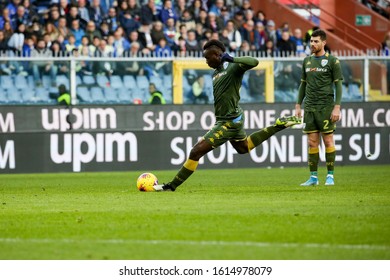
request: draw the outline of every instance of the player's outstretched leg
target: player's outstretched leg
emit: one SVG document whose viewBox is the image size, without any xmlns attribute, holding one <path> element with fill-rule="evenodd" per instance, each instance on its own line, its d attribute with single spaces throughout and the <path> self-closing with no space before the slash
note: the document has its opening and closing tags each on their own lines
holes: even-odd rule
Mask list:
<svg viewBox="0 0 390 280">
<path fill-rule="evenodd" d="M 248 144 L 248 150 L 249 152 L 253 149 L 258 146 L 263 142 L 267 140 L 273 135 L 282 130 L 293 125 L 302 123 L 302 119 L 294 116 L 289 116 L 291 117 L 284 117 L 278 118 L 273 126 L 270 126 L 260 130 L 253 133 L 247 138 Z"/>
<path fill-rule="evenodd" d="M 171 182 L 165 184 L 159 185 L 154 186 L 155 191 L 175 191 L 178 186 L 179 186 L 193 174 L 196 169 L 198 165 L 198 161 L 188 159 L 179 171 Z"/>
</svg>

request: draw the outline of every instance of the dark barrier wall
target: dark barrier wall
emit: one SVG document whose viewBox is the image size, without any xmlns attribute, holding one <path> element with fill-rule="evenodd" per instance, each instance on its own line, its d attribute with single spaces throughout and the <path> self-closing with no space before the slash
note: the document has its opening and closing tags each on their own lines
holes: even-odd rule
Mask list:
<svg viewBox="0 0 390 280">
<path fill-rule="evenodd" d="M 16 107 L 0 107 L 0 173 L 63 172 L 98 171 L 178 169 L 187 157 L 191 148 L 196 142 L 214 123 L 213 106 L 177 106 L 173 105 L 155 106 L 135 106 L 84 106 L 72 108 L 25 106 Z M 390 109 L 388 103 L 347 103 L 342 110 L 342 118 L 335 135 L 338 165 L 379 164 L 390 164 Z M 306 137 L 299 128 L 287 129 L 273 137 L 248 155 L 238 155 L 230 144 L 222 146 L 200 160 L 200 168 L 211 168 L 285 166 L 303 166 L 307 161 Z M 246 120 L 245 125 L 248 134 L 258 129 L 272 124 L 279 115 L 292 114 L 292 104 L 263 104 L 259 105 L 244 105 Z M 73 120 L 72 128 L 67 121 L 70 115 Z"/>
</svg>

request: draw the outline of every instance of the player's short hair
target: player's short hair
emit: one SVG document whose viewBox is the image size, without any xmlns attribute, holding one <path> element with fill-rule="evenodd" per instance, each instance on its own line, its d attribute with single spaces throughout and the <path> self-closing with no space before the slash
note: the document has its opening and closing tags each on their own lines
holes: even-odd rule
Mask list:
<svg viewBox="0 0 390 280">
<path fill-rule="evenodd" d="M 206 50 L 211 47 L 216 47 L 223 51 L 224 53 L 226 50 L 226 48 L 222 42 L 218 40 L 213 39 L 211 40 L 210 40 L 204 45 L 203 50 Z"/>
<path fill-rule="evenodd" d="M 314 37 L 321 37 L 319 38 L 323 41 L 326 41 L 327 37 L 327 36 L 324 30 L 320 29 L 318 29 L 314 31 L 313 32 L 311 36 Z"/>
</svg>

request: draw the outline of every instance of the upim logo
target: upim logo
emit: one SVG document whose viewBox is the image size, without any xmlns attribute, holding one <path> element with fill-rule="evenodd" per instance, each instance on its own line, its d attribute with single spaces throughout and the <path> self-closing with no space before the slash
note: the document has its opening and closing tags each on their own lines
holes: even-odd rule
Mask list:
<svg viewBox="0 0 390 280">
<path fill-rule="evenodd" d="M 114 109 L 110 108 L 85 108 L 81 109 L 77 108 L 72 108 L 71 113 L 74 118 L 74 122 L 72 124 L 72 129 L 95 129 L 99 128 L 104 129 L 109 128 L 113 129 L 117 127 L 116 120 L 116 113 Z M 67 117 L 71 114 L 69 109 L 51 109 L 52 114 L 49 117 L 49 109 L 42 109 L 41 113 L 42 121 L 42 125 L 45 130 L 55 130 L 66 131 L 71 127 L 67 121 Z"/>
<path fill-rule="evenodd" d="M 84 164 L 92 162 L 94 159 L 98 162 L 114 162 L 114 149 L 116 145 L 117 161 L 120 162 L 124 162 L 128 158 L 128 161 L 138 161 L 138 146 L 136 136 L 130 132 L 122 133 L 116 132 L 114 133 L 98 133 L 94 136 L 89 133 L 67 133 L 63 134 L 63 138 L 61 142 L 60 139 L 59 134 L 51 134 L 50 139 L 50 155 L 53 162 L 57 164 L 68 163 L 73 163 L 73 171 L 77 172 L 81 171 L 81 164 L 84 163 Z M 128 157 L 126 155 L 126 150 L 128 150 Z M 64 146 L 60 148 L 61 144 Z"/>
<path fill-rule="evenodd" d="M 3 151 L 1 145 L 0 148 L 0 169 L 5 169 L 8 162 L 9 168 L 10 169 L 15 169 L 15 145 L 13 140 L 9 140 L 8 142 L 7 140 Z"/>
</svg>

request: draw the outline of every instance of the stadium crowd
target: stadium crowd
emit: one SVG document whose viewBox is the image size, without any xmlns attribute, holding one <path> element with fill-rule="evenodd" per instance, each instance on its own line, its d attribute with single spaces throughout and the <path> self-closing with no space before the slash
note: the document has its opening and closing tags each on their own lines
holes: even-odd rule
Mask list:
<svg viewBox="0 0 390 280">
<path fill-rule="evenodd" d="M 164 0 L 80 0 L 76 1 L 60 0 L 45 1 L 31 0 L 0 1 L 1 8 L 0 25 L 0 52 L 8 54 L 12 53 L 18 56 L 65 56 L 74 55 L 104 57 L 143 56 L 183 56 L 201 51 L 204 43 L 211 38 L 222 40 L 230 52 L 242 51 L 240 52 L 255 51 L 264 56 L 304 54 L 306 44 L 302 30 L 298 28 L 292 30 L 287 22 L 277 28 L 273 19 L 268 19 L 262 11 L 253 11 L 249 0 Z M 39 43 L 42 39 L 45 44 Z"/>
</svg>

